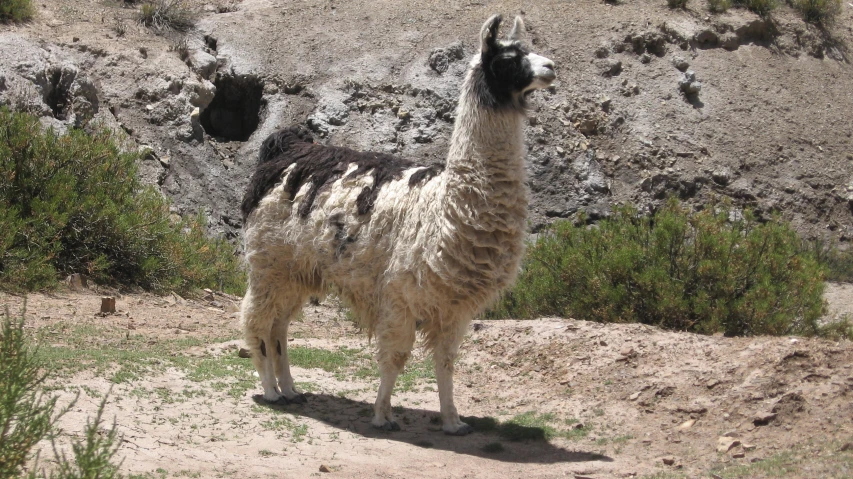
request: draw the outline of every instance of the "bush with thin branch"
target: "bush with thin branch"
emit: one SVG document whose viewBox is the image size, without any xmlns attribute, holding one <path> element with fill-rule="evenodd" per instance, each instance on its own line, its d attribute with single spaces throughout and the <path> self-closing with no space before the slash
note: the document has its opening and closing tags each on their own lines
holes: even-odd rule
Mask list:
<svg viewBox="0 0 853 479">
<path fill-rule="evenodd" d="M 791 4 L 802 16 L 805 21 L 821 25 L 830 25 L 841 11 L 842 5 L 841 0 L 791 0 Z"/>
<path fill-rule="evenodd" d="M 118 466 L 112 462 L 121 442 L 115 424 L 108 430 L 103 430 L 103 416 L 107 395 L 102 401 L 94 419 L 87 420 L 82 440 L 73 440 L 70 445 L 73 457 L 69 457 L 57 447 L 56 439 L 59 434 L 58 420 L 76 404 L 76 398 L 63 408 L 57 409 L 57 396 L 49 397 L 43 393 L 47 370 L 38 358 L 38 351 L 28 346 L 25 335 L 23 313 L 19 319 L 12 316 L 6 308 L 0 328 L 0 420 L 0 477 L 16 477 L 60 479 L 94 478 L 105 479 L 118 477 Z M 39 469 L 38 454 L 33 451 L 36 445 L 44 439 L 50 439 L 53 447 L 55 465 L 50 472 Z M 31 461 L 35 463 L 28 474 L 24 475 L 24 469 Z"/>
<path fill-rule="evenodd" d="M 141 5 L 139 11 L 141 24 L 158 31 L 176 31 L 183 32 L 191 30 L 195 25 L 199 16 L 199 6 L 197 0 L 151 0 Z"/>
<path fill-rule="evenodd" d="M 34 13 L 34 9 L 32 5 L 32 0 L 0 0 L 0 22 L 4 22 L 8 21 L 15 22 L 23 22 L 31 19 Z"/>
<path fill-rule="evenodd" d="M 733 0 L 733 5 L 745 8 L 763 17 L 767 17 L 777 6 L 776 0 Z"/>
<path fill-rule="evenodd" d="M 524 268 L 514 289 L 506 295 L 491 314 L 496 317 L 530 318 L 553 315 L 603 322 L 640 322 L 670 329 L 709 334 L 720 331 L 728 335 L 791 334 L 813 335 L 819 333 L 817 321 L 826 309 L 822 298 L 825 270 L 814 255 L 802 249 L 800 240 L 790 225 L 777 219 L 761 222 L 747 211 L 740 217 L 737 210 L 724 204 L 717 204 L 697 213 L 690 213 L 675 200 L 671 200 L 652 216 L 640 216 L 635 208 L 627 206 L 616 209 L 614 216 L 591 228 L 576 226 L 570 222 L 558 222 L 529 249 Z"/>
<path fill-rule="evenodd" d="M 707 0 L 708 6 L 709 11 L 713 13 L 725 13 L 731 6 L 731 0 Z"/>
<path fill-rule="evenodd" d="M 55 286 L 59 278 L 72 273 L 84 273 L 97 282 L 134 286 L 155 291 L 188 291 L 209 287 L 240 294 L 245 284 L 245 274 L 234 247 L 223 239 L 210 238 L 207 234 L 207 220 L 201 215 L 184 218 L 171 215 L 169 202 L 152 187 L 141 184 L 137 176 L 138 154 L 120 151 L 112 132 L 103 130 L 91 135 L 77 129 L 61 136 L 42 129 L 37 117 L 0 108 L 0 288 L 12 290 L 46 289 Z"/>
</svg>

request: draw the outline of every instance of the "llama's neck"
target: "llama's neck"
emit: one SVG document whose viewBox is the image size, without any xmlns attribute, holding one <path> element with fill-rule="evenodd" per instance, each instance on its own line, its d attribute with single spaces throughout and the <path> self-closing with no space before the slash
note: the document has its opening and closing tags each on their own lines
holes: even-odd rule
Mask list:
<svg viewBox="0 0 853 479">
<path fill-rule="evenodd" d="M 525 118 L 523 111 L 515 108 L 502 108 L 485 105 L 483 91 L 485 87 L 481 69 L 475 64 L 469 72 L 462 86 L 454 129 L 451 139 L 446 165 L 448 197 L 464 201 L 472 194 L 481 196 L 481 201 L 474 201 L 468 204 L 473 209 L 475 204 L 488 209 L 507 208 L 526 217 L 527 201 L 524 160 L 523 125 Z"/>
</svg>

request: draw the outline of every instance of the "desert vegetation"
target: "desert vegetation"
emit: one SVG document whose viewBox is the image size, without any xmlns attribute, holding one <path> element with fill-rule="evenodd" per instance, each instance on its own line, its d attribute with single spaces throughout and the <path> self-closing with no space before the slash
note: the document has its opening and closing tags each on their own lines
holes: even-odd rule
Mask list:
<svg viewBox="0 0 853 479">
<path fill-rule="evenodd" d="M 199 4 L 193 0 L 151 0 L 141 4 L 139 8 L 139 19 L 142 24 L 156 31 L 164 32 L 169 31 L 185 32 L 193 28 L 198 20 L 199 14 Z"/>
<path fill-rule="evenodd" d="M 31 0 L 0 0 L 0 22 L 10 21 L 13 22 L 22 22 L 31 19 L 34 13 L 34 9 Z"/>
<path fill-rule="evenodd" d="M 186 291 L 207 287 L 237 292 L 243 287 L 243 273 L 233 246 L 223 240 L 208 238 L 206 219 L 202 216 L 183 218 L 170 213 L 169 204 L 153 187 L 143 185 L 136 176 L 138 153 L 122 151 L 111 132 L 103 130 L 90 135 L 81 130 L 72 130 L 63 135 L 43 130 L 36 117 L 0 109 L 0 191 L 0 287 L 9 290 L 35 290 L 55 287 L 60 278 L 72 273 L 83 273 L 96 281 L 139 287 L 154 291 Z"/>
<path fill-rule="evenodd" d="M 45 383 L 49 375 L 37 351 L 30 347 L 24 331 L 24 319 L 11 316 L 7 308 L 3 317 L 0 332 L 0 374 L 4 379 L 0 388 L 0 471 L 0 477 L 14 477 L 62 479 L 81 478 L 108 478 L 119 477 L 117 464 L 114 460 L 120 441 L 115 424 L 108 429 L 104 429 L 103 412 L 106 401 L 105 395 L 95 416 L 88 421 L 83 432 L 83 438 L 72 442 L 70 455 L 53 444 L 53 464 L 49 472 L 40 467 L 38 454 L 33 454 L 38 443 L 44 439 L 53 439 L 59 433 L 58 422 L 74 405 L 76 401 L 63 405 L 58 404 L 57 397 L 45 392 Z"/>
<path fill-rule="evenodd" d="M 728 335 L 791 334 L 813 335 L 819 331 L 818 320 L 824 312 L 823 294 L 826 269 L 816 253 L 804 247 L 791 226 L 777 218 L 761 222 L 750 211 L 743 211 L 725 203 L 712 204 L 697 213 L 689 212 L 673 199 L 652 215 L 643 216 L 630 206 L 619 207 L 611 217 L 590 228 L 582 216 L 577 223 L 566 221 L 556 223 L 531 246 L 518 282 L 491 314 L 497 317 L 528 318 L 553 315 L 604 322 L 639 322 L 669 329 L 708 333 L 722 331 Z"/>
</svg>

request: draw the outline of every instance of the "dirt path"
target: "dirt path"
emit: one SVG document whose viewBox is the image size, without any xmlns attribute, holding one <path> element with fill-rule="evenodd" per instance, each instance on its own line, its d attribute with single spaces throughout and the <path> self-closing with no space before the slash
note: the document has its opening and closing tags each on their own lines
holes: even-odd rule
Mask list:
<svg viewBox="0 0 853 479">
<path fill-rule="evenodd" d="M 261 390 L 249 360 L 237 357 L 239 331 L 230 297 L 216 296 L 196 300 L 138 295 L 120 297 L 117 315 L 96 316 L 100 298 L 92 292 L 29 296 L 26 321 L 55 372 L 51 386 L 67 400 L 80 391 L 80 402 L 62 421 L 67 434 L 77 434 L 108 390 L 107 418 L 114 416 L 124 437 L 122 470 L 134 477 L 308 477 L 327 467 L 330 477 L 593 477 L 851 477 L 853 452 L 840 450 L 853 440 L 851 392 L 853 385 L 853 347 L 851 343 L 799 338 L 725 338 L 666 332 L 642 325 L 606 325 L 563 319 L 476 322 L 462 349 L 456 382 L 458 406 L 478 431 L 467 437 L 445 437 L 437 421 L 438 401 L 430 360 L 417 354 L 400 380 L 394 400 L 404 431 L 393 433 L 374 431 L 368 422 L 378 381 L 367 341 L 332 303 L 307 308 L 304 320 L 294 325 L 291 349 L 297 386 L 310 393 L 308 404 L 274 408 L 257 404 L 252 397 Z M 22 298 L 3 295 L 0 300 L 18 312 Z M 845 285 L 833 285 L 826 296 L 844 298 Z M 831 305 L 849 312 L 849 300 Z"/>
</svg>

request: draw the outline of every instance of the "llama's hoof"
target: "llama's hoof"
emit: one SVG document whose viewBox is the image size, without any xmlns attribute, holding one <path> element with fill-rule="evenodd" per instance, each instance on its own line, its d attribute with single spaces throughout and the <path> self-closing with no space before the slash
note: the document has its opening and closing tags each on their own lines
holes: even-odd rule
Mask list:
<svg viewBox="0 0 853 479">
<path fill-rule="evenodd" d="M 461 424 L 457 429 L 452 431 L 444 430 L 445 434 L 448 435 L 459 436 L 463 436 L 471 433 L 474 431 L 473 427 L 465 423 L 461 423 Z"/>
<path fill-rule="evenodd" d="M 375 428 L 387 431 L 400 431 L 401 429 L 398 423 L 394 421 L 386 421 L 383 425 L 379 426 L 374 425 L 374 429 Z"/>
<path fill-rule="evenodd" d="M 286 396 L 281 396 L 276 400 L 272 401 L 268 401 L 268 404 L 280 406 L 284 406 L 289 404 L 292 402 L 285 397 Z"/>
</svg>

